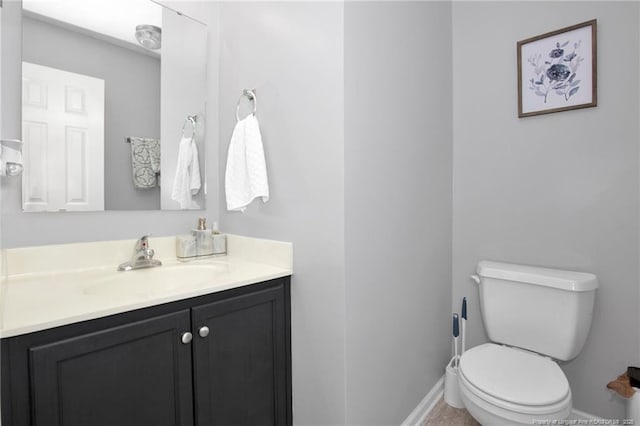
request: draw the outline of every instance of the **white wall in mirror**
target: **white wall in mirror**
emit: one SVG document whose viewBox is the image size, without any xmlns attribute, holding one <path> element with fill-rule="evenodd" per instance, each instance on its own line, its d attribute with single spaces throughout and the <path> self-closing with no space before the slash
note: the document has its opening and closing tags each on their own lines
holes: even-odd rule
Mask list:
<svg viewBox="0 0 640 426">
<path fill-rule="evenodd" d="M 105 80 L 104 157 L 104 210 L 178 210 L 183 209 L 171 196 L 182 126 L 188 114 L 200 117 L 194 138 L 199 152 L 202 188 L 194 196 L 190 209 L 204 209 L 206 191 L 204 142 L 205 110 L 207 79 L 207 26 L 150 0 L 119 1 L 99 0 L 59 0 L 43 1 L 25 0 L 23 4 L 23 60 L 34 63 Z M 141 170 L 133 144 L 127 142 L 139 138 L 159 140 L 161 148 L 161 163 L 156 185 L 141 187 L 135 177 Z M 136 26 L 148 24 L 162 28 L 162 54 L 142 48 L 134 37 Z M 65 183 L 50 182 L 49 187 L 64 187 Z M 34 207 L 23 204 L 24 211 L 38 211 Z M 109 18 L 114 26 L 105 25 Z M 101 11 L 105 4 L 109 12 Z M 57 211 L 43 208 L 39 211 Z"/>
<path fill-rule="evenodd" d="M 180 143 L 183 135 L 189 137 L 193 129 L 199 158 L 203 156 L 206 125 L 205 118 L 206 114 L 207 48 L 206 43 L 195 43 L 194 40 L 206 40 L 206 27 L 192 24 L 177 14 L 165 13 L 163 17 L 163 52 L 161 80 L 161 117 L 162 153 L 163 159 L 161 175 L 161 210 L 171 210 L 180 209 L 179 202 L 172 198 L 176 173 Z M 206 192 L 205 167 L 200 167 L 202 185 L 199 191 L 192 196 L 192 208 L 198 209 L 204 205 Z M 197 116 L 195 129 L 186 121 L 188 115 Z"/>
</svg>

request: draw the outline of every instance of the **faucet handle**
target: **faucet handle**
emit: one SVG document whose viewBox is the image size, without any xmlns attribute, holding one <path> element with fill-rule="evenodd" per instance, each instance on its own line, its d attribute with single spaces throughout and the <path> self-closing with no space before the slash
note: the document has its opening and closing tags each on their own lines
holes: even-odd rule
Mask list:
<svg viewBox="0 0 640 426">
<path fill-rule="evenodd" d="M 152 234 L 149 233 L 144 235 L 136 242 L 135 249 L 138 250 L 144 250 L 148 249 L 148 239 Z"/>
</svg>

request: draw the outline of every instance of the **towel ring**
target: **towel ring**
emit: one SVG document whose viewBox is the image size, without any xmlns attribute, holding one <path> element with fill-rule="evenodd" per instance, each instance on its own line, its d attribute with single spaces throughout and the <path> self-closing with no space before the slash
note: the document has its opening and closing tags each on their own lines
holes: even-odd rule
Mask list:
<svg viewBox="0 0 640 426">
<path fill-rule="evenodd" d="M 257 99 L 255 93 L 255 89 L 244 89 L 242 94 L 239 98 L 237 102 L 236 111 L 236 115 L 237 121 L 240 121 L 239 114 L 240 104 L 241 99 L 242 101 L 242 97 L 246 96 L 249 100 L 253 102 L 253 110 L 252 115 L 255 116 L 257 108 Z"/>
<path fill-rule="evenodd" d="M 187 122 L 191 123 L 192 129 L 191 139 L 195 137 L 197 118 L 197 116 L 196 115 L 190 116 L 192 115 L 188 115 L 184 121 L 183 123 L 182 130 L 182 134 L 183 138 L 185 136 L 184 132 Z"/>
</svg>

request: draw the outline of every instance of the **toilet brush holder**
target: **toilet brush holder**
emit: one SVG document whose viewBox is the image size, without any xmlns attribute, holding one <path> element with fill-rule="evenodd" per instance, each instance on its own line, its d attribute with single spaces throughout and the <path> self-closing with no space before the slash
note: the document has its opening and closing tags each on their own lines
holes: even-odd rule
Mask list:
<svg viewBox="0 0 640 426">
<path fill-rule="evenodd" d="M 640 407 L 640 389 L 633 387 L 633 389 L 635 392 L 632 397 L 627 400 L 626 413 L 626 417 L 625 419 L 633 423 L 626 423 L 628 424 L 640 424 Z"/>
<path fill-rule="evenodd" d="M 458 380 L 458 367 L 456 366 L 459 361 L 459 357 L 454 356 L 447 365 L 445 372 L 444 389 L 444 401 L 450 406 L 457 408 L 464 408 L 464 405 L 460 395 Z"/>
</svg>

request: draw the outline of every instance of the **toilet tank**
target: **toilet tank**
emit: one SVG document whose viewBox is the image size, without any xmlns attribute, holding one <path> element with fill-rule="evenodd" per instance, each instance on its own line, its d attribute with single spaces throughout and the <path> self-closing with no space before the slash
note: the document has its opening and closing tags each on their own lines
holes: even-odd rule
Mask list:
<svg viewBox="0 0 640 426">
<path fill-rule="evenodd" d="M 564 361 L 573 359 L 580 353 L 586 340 L 591 324 L 595 295 L 598 284 L 597 277 L 592 274 L 489 261 L 480 261 L 477 268 L 481 313 L 489 339 L 495 342 L 526 349 Z"/>
</svg>

